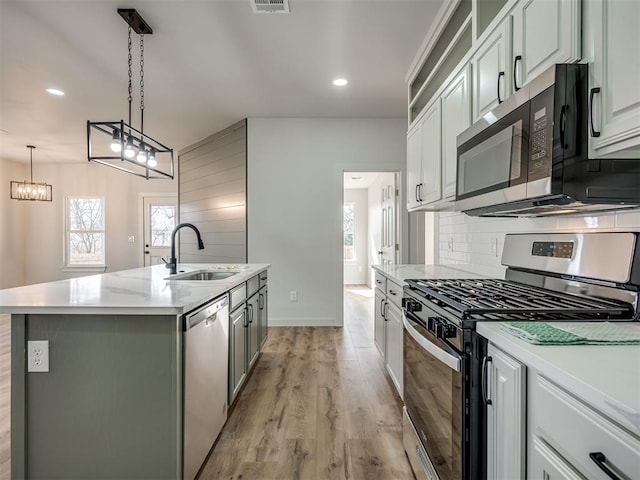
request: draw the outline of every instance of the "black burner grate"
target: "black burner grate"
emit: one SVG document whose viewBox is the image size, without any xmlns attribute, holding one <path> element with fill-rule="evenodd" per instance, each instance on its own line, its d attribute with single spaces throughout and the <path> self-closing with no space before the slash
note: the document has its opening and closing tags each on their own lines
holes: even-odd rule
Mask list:
<svg viewBox="0 0 640 480">
<path fill-rule="evenodd" d="M 406 280 L 411 288 L 419 291 L 426 297 L 445 307 L 453 309 L 457 315 L 464 319 L 489 320 L 588 320 L 633 318 L 633 307 L 627 304 L 598 298 L 586 297 L 559 292 L 510 281 L 488 279 L 484 280 L 472 279 L 462 279 L 460 280 Z"/>
</svg>

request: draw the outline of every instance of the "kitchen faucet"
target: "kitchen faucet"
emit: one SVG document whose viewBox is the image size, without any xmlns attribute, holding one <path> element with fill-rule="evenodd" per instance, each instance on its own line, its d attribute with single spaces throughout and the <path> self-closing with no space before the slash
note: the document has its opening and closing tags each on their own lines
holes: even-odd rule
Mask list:
<svg viewBox="0 0 640 480">
<path fill-rule="evenodd" d="M 177 261 L 175 251 L 175 247 L 176 235 L 179 230 L 184 227 L 189 227 L 194 230 L 197 237 L 198 245 L 198 249 L 200 250 L 204 249 L 204 245 L 199 231 L 193 224 L 189 223 L 181 223 L 174 228 L 171 235 L 171 256 L 169 260 L 166 264 L 166 268 L 170 269 L 171 274 L 177 274 Z"/>
</svg>

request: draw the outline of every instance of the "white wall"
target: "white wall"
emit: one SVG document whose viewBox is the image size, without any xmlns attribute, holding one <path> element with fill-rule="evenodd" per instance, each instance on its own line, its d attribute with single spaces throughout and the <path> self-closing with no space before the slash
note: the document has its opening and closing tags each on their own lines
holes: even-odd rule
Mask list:
<svg viewBox="0 0 640 480">
<path fill-rule="evenodd" d="M 108 272 L 138 267 L 141 260 L 140 193 L 177 194 L 177 182 L 169 180 L 146 180 L 105 166 L 84 162 L 64 164 L 39 164 L 36 181 L 45 181 L 53 186 L 53 202 L 14 202 L 27 204 L 21 213 L 25 223 L 21 241 L 25 249 L 24 258 L 20 261 L 24 266 L 23 285 L 44 282 L 85 275 L 86 272 L 63 272 L 64 206 L 66 196 L 101 196 L 105 198 L 106 227 L 106 263 Z M 0 267 L 1 279 L 14 271 L 10 264 L 3 261 Z M 11 223 L 3 218 L 2 231 Z M 129 243 L 127 238 L 133 234 L 136 243 Z M 1 232 L 0 236 L 6 241 L 6 234 Z M 6 217 L 4 207 L 1 216 Z"/>
<path fill-rule="evenodd" d="M 440 264 L 456 265 L 460 268 L 488 276 L 503 277 L 505 268 L 501 266 L 500 261 L 506 233 L 553 232 L 587 232 L 610 231 L 640 231 L 640 209 L 598 215 L 580 216 L 563 216 L 544 218 L 510 218 L 506 219 L 469 217 L 462 213 L 442 212 L 438 213 L 439 239 L 436 254 Z"/>
<path fill-rule="evenodd" d="M 344 203 L 354 203 L 354 208 L 355 260 L 344 260 L 344 270 L 343 283 L 346 285 L 362 285 L 367 284 L 368 271 L 369 267 L 368 250 L 368 219 L 369 215 L 368 200 L 368 189 L 344 189 Z"/>
<path fill-rule="evenodd" d="M 269 275 L 269 312 L 271 325 L 342 325 L 342 203 L 344 171 L 405 171 L 406 157 L 406 120 L 398 119 L 248 119 L 248 250 L 250 263 L 272 263 Z M 290 302 L 288 293 L 293 290 L 298 291 L 298 302 Z"/>
<path fill-rule="evenodd" d="M 4 160 L 0 160 L 0 289 L 24 285 L 26 275 L 25 252 L 25 238 L 27 209 L 31 202 L 24 202 L 10 199 L 10 181 L 22 181 L 29 178 L 29 169 L 27 164 Z"/>
</svg>

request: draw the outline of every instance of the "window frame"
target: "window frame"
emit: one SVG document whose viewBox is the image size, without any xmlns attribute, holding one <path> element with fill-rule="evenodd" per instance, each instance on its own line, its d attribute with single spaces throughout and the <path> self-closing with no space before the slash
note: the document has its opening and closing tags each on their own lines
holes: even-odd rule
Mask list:
<svg viewBox="0 0 640 480">
<path fill-rule="evenodd" d="M 106 198 L 101 196 L 74 195 L 65 197 L 64 214 L 64 228 L 63 251 L 63 271 L 68 271 L 105 272 L 107 267 L 106 260 Z M 102 203 L 103 227 L 101 230 L 85 230 L 71 229 L 70 207 L 71 201 L 75 199 L 83 199 L 100 200 Z M 70 238 L 72 233 L 97 233 L 103 235 L 102 263 L 86 263 L 82 264 L 78 263 L 71 263 L 71 256 L 70 252 L 71 244 Z"/>
<path fill-rule="evenodd" d="M 356 234 L 355 229 L 356 207 L 355 202 L 345 201 L 347 202 L 343 202 L 342 219 L 342 235 L 343 257 L 343 262 L 349 263 L 353 263 L 357 262 L 356 247 Z M 344 215 L 346 206 L 351 206 L 353 214 L 353 230 L 350 234 L 353 238 L 353 242 L 351 246 L 353 253 L 351 258 L 345 258 L 345 238 L 348 233 L 345 232 L 345 219 Z"/>
</svg>

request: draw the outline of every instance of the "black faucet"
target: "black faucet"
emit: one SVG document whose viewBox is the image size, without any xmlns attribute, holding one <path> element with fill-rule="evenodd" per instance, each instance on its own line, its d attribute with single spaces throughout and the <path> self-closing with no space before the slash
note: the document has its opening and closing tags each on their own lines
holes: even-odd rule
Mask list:
<svg viewBox="0 0 640 480">
<path fill-rule="evenodd" d="M 176 235 L 179 230 L 184 227 L 188 227 L 194 230 L 197 237 L 198 245 L 198 249 L 200 250 L 204 249 L 204 245 L 199 231 L 193 224 L 189 223 L 181 223 L 174 228 L 171 235 L 171 257 L 166 264 L 166 268 L 170 269 L 171 274 L 177 274 L 177 261 L 175 251 L 175 243 Z"/>
</svg>

